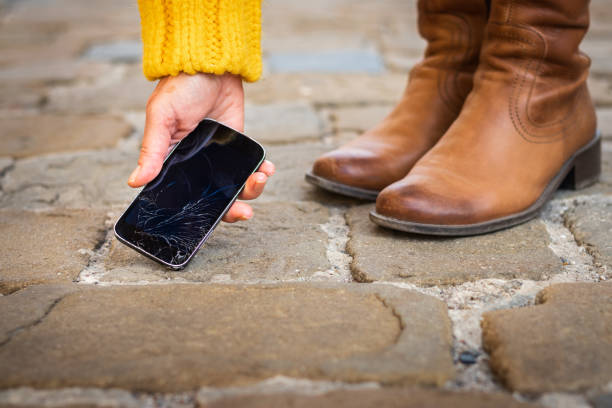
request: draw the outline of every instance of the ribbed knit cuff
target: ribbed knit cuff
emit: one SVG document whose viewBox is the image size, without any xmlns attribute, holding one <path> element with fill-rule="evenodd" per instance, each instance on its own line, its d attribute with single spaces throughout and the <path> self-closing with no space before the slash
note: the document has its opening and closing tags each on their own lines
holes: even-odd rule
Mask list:
<svg viewBox="0 0 612 408">
<path fill-rule="evenodd" d="M 176 75 L 180 72 L 191 74 L 198 72 L 211 73 L 220 75 L 227 72 L 242 76 L 244 80 L 251 82 L 259 78 L 262 69 L 260 39 L 261 35 L 261 0 L 138 0 L 141 17 L 142 36 L 144 45 L 143 66 L 145 76 L 151 80 L 170 75 Z"/>
</svg>

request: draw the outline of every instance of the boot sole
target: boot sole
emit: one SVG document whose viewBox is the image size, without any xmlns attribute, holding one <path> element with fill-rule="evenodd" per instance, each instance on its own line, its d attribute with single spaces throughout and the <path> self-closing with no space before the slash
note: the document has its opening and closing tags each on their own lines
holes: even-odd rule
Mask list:
<svg viewBox="0 0 612 408">
<path fill-rule="evenodd" d="M 327 191 L 358 199 L 371 201 L 375 201 L 380 191 L 364 189 L 347 185 L 333 181 L 317 176 L 310 172 L 305 174 L 305 180 L 310 183 Z"/>
<path fill-rule="evenodd" d="M 591 186 L 597 182 L 601 173 L 601 134 L 598 132 L 592 141 L 572 155 L 564 164 L 558 174 L 554 177 L 540 196 L 529 208 L 519 213 L 480 223 L 461 225 L 447 225 L 425 224 L 400 220 L 379 214 L 375 211 L 370 212 L 370 220 L 383 227 L 417 234 L 439 236 L 467 236 L 484 234 L 504 229 L 521 224 L 538 216 L 542 208 L 559 188 L 563 187 L 578 190 Z"/>
</svg>

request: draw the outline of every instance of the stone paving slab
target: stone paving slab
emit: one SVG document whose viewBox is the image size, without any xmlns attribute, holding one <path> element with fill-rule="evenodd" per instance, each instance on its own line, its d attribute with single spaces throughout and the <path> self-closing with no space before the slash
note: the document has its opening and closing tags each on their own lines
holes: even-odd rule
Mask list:
<svg viewBox="0 0 612 408">
<path fill-rule="evenodd" d="M 264 59 L 264 64 L 269 72 L 274 74 L 279 73 L 336 73 L 351 74 L 358 73 L 381 74 L 386 71 L 383 60 L 376 50 L 361 50 L 339 49 L 338 50 L 307 52 L 267 53 Z"/>
<path fill-rule="evenodd" d="M 505 394 L 489 394 L 473 392 L 454 392 L 426 389 L 405 389 L 392 388 L 388 389 L 360 390 L 342 390 L 334 391 L 320 395 L 304 395 L 288 393 L 283 393 L 267 395 L 248 395 L 221 399 L 209 402 L 203 398 L 198 401 L 201 408 L 227 408 L 231 407 L 276 408 L 290 407 L 295 408 L 330 408 L 341 407 L 364 408 L 463 408 L 492 408 L 505 407 L 509 408 L 530 407 L 536 407 L 537 405 L 520 402 Z"/>
<path fill-rule="evenodd" d="M 104 224 L 106 216 L 104 211 L 86 210 L 71 210 L 67 211 L 57 210 L 49 212 L 35 212 L 12 210 L 1 210 L 0 215 L 0 257 L 1 261 L 0 276 L 0 293 L 6 294 L 33 284 L 63 282 L 72 282 L 89 262 L 89 253 L 104 240 L 105 232 Z"/>
<path fill-rule="evenodd" d="M 83 54 L 84 57 L 89 59 L 114 62 L 129 63 L 139 63 L 142 58 L 143 46 L 141 41 L 131 40 L 122 40 L 105 43 L 100 43 L 90 46 Z"/>
<path fill-rule="evenodd" d="M 564 221 L 567 226 L 575 237 L 577 243 L 586 249 L 588 253 L 592 256 L 597 266 L 603 267 L 607 268 L 608 276 L 612 278 L 612 196 L 607 196 L 585 203 L 580 203 L 564 214 Z"/>
<path fill-rule="evenodd" d="M 20 84 L 5 84 L 2 86 L 3 92 L 0 93 L 0 109 L 9 111 L 14 110 L 29 110 L 39 108 L 45 103 L 46 88 L 39 86 L 28 86 Z"/>
<path fill-rule="evenodd" d="M 602 108 L 597 110 L 597 114 L 598 128 L 602 133 L 604 139 L 612 140 L 612 108 Z"/>
<path fill-rule="evenodd" d="M 612 381 L 612 332 L 609 325 L 612 320 L 612 282 L 600 283 L 573 283 L 554 285 L 540 292 L 537 298 L 537 305 L 518 309 L 494 311 L 485 314 L 482 321 L 484 347 L 490 354 L 490 366 L 511 390 L 526 393 L 538 393 L 550 391 L 578 391 L 604 385 Z"/>
<path fill-rule="evenodd" d="M 127 187 L 127 179 L 137 163 L 138 150 L 127 152 L 113 149 L 90 152 L 83 152 L 48 155 L 44 157 L 33 157 L 17 161 L 13 169 L 3 177 L 2 186 L 5 195 L 0 202 L 0 206 L 20 209 L 25 208 L 43 208 L 51 206 L 77 208 L 107 208 L 112 205 L 126 206 L 136 196 L 137 191 Z"/>
<path fill-rule="evenodd" d="M 7 171 L 14 165 L 14 161 L 12 158 L 8 157 L 0 157 L 0 175 L 5 173 Z"/>
<path fill-rule="evenodd" d="M 66 33 L 66 25 L 61 23 L 24 24 L 9 17 L 0 25 L 0 45 L 4 51 L 0 57 L 0 65 L 17 65 L 25 63 L 32 65 L 39 65 L 46 61 L 62 59 L 68 59 L 76 57 L 88 40 L 85 36 Z"/>
<path fill-rule="evenodd" d="M 98 77 L 98 81 L 81 83 L 55 87 L 48 92 L 48 100 L 45 106 L 45 110 L 54 112 L 58 111 L 76 113 L 94 113 L 115 112 L 119 113 L 129 110 L 143 110 L 149 97 L 155 86 L 155 82 L 147 81 L 142 74 L 142 66 L 138 64 L 133 64 L 126 67 L 120 67 L 106 75 Z"/>
<path fill-rule="evenodd" d="M 395 288 L 355 285 L 333 286 L 217 286 L 180 284 L 170 285 L 84 288 L 61 299 L 41 322 L 18 333 L 0 349 L 0 388 L 31 386 L 38 388 L 57 388 L 75 386 L 170 392 L 196 389 L 202 385 L 215 386 L 240 385 L 279 374 L 303 377 L 356 381 L 379 380 L 383 382 L 441 384 L 453 376 L 450 323 L 444 303 L 432 297 Z"/>
<path fill-rule="evenodd" d="M 190 281 L 282 281 L 300 279 L 316 279 L 317 275 L 327 275 L 325 271 L 331 268 L 326 253 L 328 238 L 321 226 L 329 221 L 329 210 L 319 204 L 307 202 L 301 203 L 263 203 L 254 202 L 254 218 L 246 223 L 223 224 L 216 229 L 211 238 L 200 250 L 185 270 L 179 271 L 172 271 L 152 261 L 113 239 L 108 257 L 104 262 L 106 271 L 101 281 L 137 282 L 142 281 L 158 281 L 168 279 L 182 279 Z"/>
<path fill-rule="evenodd" d="M 286 102 L 261 105 L 246 105 L 245 110 L 245 133 L 263 144 L 282 144 L 316 140 L 320 139 L 323 134 L 330 132 L 328 125 L 309 103 L 301 102 Z"/>
<path fill-rule="evenodd" d="M 21 388 L 0 391 L 0 407 L 5 408 L 132 408 L 155 407 L 156 400 L 151 396 L 143 395 L 135 395 L 129 391 L 116 389 L 108 390 L 92 388 L 69 388 L 58 390 L 41 390 L 28 387 L 19 387 Z M 170 408 L 189 408 L 194 405 L 188 403 L 182 404 L 178 397 L 174 404 L 161 405 Z"/>
<path fill-rule="evenodd" d="M 70 84 L 78 78 L 84 81 L 91 81 L 108 74 L 112 67 L 108 64 L 93 62 L 84 62 L 72 59 L 59 60 L 59 59 L 36 64 L 27 63 L 23 64 L 0 67 L 0 85 L 41 86 L 51 86 L 59 84 Z"/>
<path fill-rule="evenodd" d="M 605 75 L 609 74 L 612 63 L 612 45 L 609 37 L 606 38 L 590 37 L 582 44 L 581 49 L 591 58 L 592 62 L 590 69 L 591 72 L 596 74 Z"/>
<path fill-rule="evenodd" d="M 347 219 L 350 229 L 347 251 L 353 256 L 351 268 L 354 277 L 358 282 L 387 281 L 403 281 L 425 286 L 438 285 L 451 285 L 488 278 L 522 279 L 543 280 L 562 270 L 562 262 L 549 248 L 550 238 L 543 223 L 538 220 L 510 229 L 486 235 L 464 238 L 446 238 L 426 237 L 392 231 L 379 227 L 370 221 L 368 214 L 373 206 L 365 205 L 352 208 L 347 212 Z"/>
<path fill-rule="evenodd" d="M 608 408 L 612 406 L 612 392 L 595 396 L 591 398 L 589 398 L 589 402 L 592 404 L 593 408 Z"/>
<path fill-rule="evenodd" d="M 311 170 L 314 162 L 320 155 L 334 148 L 335 146 L 322 143 L 306 143 L 281 146 L 270 146 L 266 148 L 267 156 L 276 166 L 276 173 L 269 179 L 264 192 L 258 201 L 283 201 L 287 200 L 298 201 L 313 201 L 328 204 L 340 204 L 355 203 L 360 201 L 335 194 L 329 193 L 308 183 L 304 179 L 305 173 Z"/>
<path fill-rule="evenodd" d="M 67 115 L 33 115 L 14 115 L 0 120 L 0 132 L 3 136 L 3 142 L 0 146 L 0 156 L 11 156 L 15 158 L 20 158 L 47 153 L 104 148 L 114 147 L 120 139 L 127 137 L 131 131 L 131 127 L 120 118 L 108 115 L 89 116 Z"/>
<path fill-rule="evenodd" d="M 376 49 L 375 41 L 360 29 L 362 27 L 341 27 L 337 25 L 332 29 L 322 27 L 317 29 L 311 27 L 298 27 L 294 24 L 284 24 L 280 21 L 283 17 L 280 13 L 277 17 L 280 24 L 271 23 L 262 25 L 262 47 L 266 52 L 266 54 L 301 53 L 305 54 L 324 51 L 352 50 L 371 51 Z M 287 4 L 287 2 L 270 5 L 264 12 L 274 13 Z M 267 16 L 268 22 L 271 17 Z M 343 17 L 347 17 L 346 13 Z"/>
<path fill-rule="evenodd" d="M 44 318 L 57 301 L 67 294 L 77 289 L 76 285 L 69 285 L 57 284 L 55 285 L 37 285 L 31 286 L 7 296 L 0 296 L 0 314 L 2 318 L 0 321 L 0 347 L 9 341 L 9 339 L 19 331 L 28 328 Z"/>
<path fill-rule="evenodd" d="M 384 104 L 386 105 L 353 106 L 330 109 L 326 112 L 336 132 L 352 132 L 361 133 L 372 128 L 381 122 L 385 117 L 393 109 L 393 105 Z"/>
<path fill-rule="evenodd" d="M 365 104 L 396 103 L 402 94 L 407 78 L 405 74 L 390 74 L 378 75 L 356 74 L 328 74 L 300 73 L 298 74 L 277 74 L 262 78 L 259 82 L 245 85 L 245 96 L 247 101 L 253 103 L 270 103 L 275 102 L 303 100 L 325 105 L 348 104 Z"/>
<path fill-rule="evenodd" d="M 598 76 L 590 76 L 588 82 L 588 87 L 596 107 L 608 107 L 612 106 L 612 81 L 610 78 Z"/>
</svg>

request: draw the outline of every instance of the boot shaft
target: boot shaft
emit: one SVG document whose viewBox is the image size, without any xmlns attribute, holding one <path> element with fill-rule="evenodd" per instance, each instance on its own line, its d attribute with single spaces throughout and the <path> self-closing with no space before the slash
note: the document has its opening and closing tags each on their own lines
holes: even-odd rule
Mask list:
<svg viewBox="0 0 612 408">
<path fill-rule="evenodd" d="M 490 15 L 480 57 L 479 67 L 474 79 L 474 89 L 500 86 L 508 90 L 507 103 L 512 121 L 518 132 L 527 140 L 539 143 L 547 143 L 567 137 L 572 133 L 586 134 L 594 131 L 596 121 L 594 109 L 586 84 L 591 60 L 578 49 L 589 27 L 589 0 L 491 0 Z M 577 132 L 576 128 L 585 128 L 586 132 Z"/>
<path fill-rule="evenodd" d="M 450 70 L 473 73 L 476 69 L 478 64 L 478 58 L 484 35 L 487 18 L 487 9 L 485 0 L 418 0 L 418 27 L 420 35 L 427 41 L 427 45 L 424 62 L 427 66 Z"/>
<path fill-rule="evenodd" d="M 410 77 L 409 89 L 420 86 L 429 87 L 432 80 L 436 83 L 440 99 L 445 103 L 450 112 L 458 114 L 467 96 L 472 89 L 474 73 L 478 66 L 478 59 L 484 35 L 487 18 L 487 9 L 485 0 L 418 0 L 418 21 L 419 33 L 427 42 L 424 58 L 411 72 Z"/>
<path fill-rule="evenodd" d="M 485 41 L 480 58 L 481 65 L 486 69 L 497 71 L 507 71 L 514 72 L 519 64 L 531 59 L 536 60 L 531 65 L 537 65 L 538 76 L 542 79 L 558 79 L 563 78 L 575 81 L 585 80 L 590 66 L 590 59 L 579 51 L 579 47 L 589 27 L 589 0 L 491 0 L 490 12 Z"/>
</svg>

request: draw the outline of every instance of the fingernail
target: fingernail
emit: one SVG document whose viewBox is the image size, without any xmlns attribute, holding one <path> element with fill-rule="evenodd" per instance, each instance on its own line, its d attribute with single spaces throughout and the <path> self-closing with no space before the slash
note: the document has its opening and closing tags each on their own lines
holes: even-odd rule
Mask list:
<svg viewBox="0 0 612 408">
<path fill-rule="evenodd" d="M 241 221 L 246 221 L 250 219 L 251 217 L 251 215 L 247 216 L 248 215 L 242 215 L 240 218 Z"/>
<path fill-rule="evenodd" d="M 128 182 L 128 183 L 133 184 L 136 180 L 138 174 L 141 168 L 140 164 L 131 174 L 129 177 Z"/>
<path fill-rule="evenodd" d="M 256 175 L 256 180 L 255 180 L 258 184 L 262 184 L 265 183 L 266 179 L 266 176 L 261 174 L 257 174 L 259 175 Z"/>
</svg>

